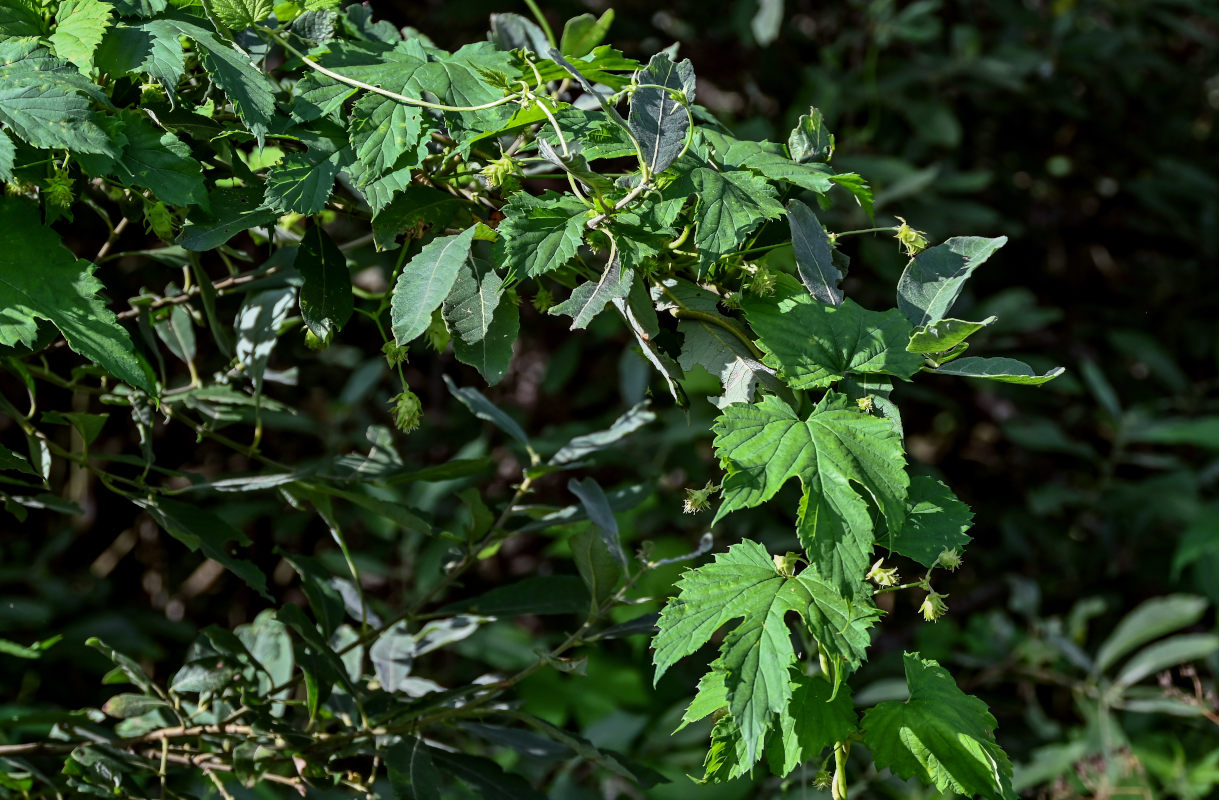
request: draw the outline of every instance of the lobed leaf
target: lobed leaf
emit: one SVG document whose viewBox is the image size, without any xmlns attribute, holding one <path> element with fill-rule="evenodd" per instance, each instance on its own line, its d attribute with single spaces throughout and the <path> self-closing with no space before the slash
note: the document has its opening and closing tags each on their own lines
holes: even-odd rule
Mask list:
<svg viewBox="0 0 1219 800">
<path fill-rule="evenodd" d="M 911 697 L 905 701 L 886 701 L 865 712 L 862 722 L 864 743 L 871 749 L 876 765 L 904 778 L 916 778 L 941 790 L 992 800 L 1015 800 L 1016 795 L 1012 787 L 1012 765 L 994 738 L 995 720 L 982 701 L 961 691 L 947 671 L 936 662 L 908 652 L 904 654 L 905 671 Z"/>
<path fill-rule="evenodd" d="M 758 343 L 765 354 L 764 363 L 778 370 L 781 377 L 793 389 L 822 388 L 840 381 L 849 374 L 888 375 L 907 379 L 922 367 L 922 357 L 907 350 L 911 326 L 898 311 L 876 312 L 864 309 L 849 299 L 836 306 L 821 303 L 789 280 L 779 282 L 773 297 L 747 297 L 743 304 L 746 316 L 758 337 Z"/>
</svg>

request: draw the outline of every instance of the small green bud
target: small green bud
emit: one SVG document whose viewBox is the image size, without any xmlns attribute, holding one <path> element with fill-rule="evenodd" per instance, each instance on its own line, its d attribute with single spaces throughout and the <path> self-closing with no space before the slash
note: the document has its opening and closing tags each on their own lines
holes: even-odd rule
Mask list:
<svg viewBox="0 0 1219 800">
<path fill-rule="evenodd" d="M 814 786 L 819 790 L 827 790 L 832 786 L 833 778 L 832 774 L 827 769 L 822 769 L 815 774 L 814 781 Z"/>
<path fill-rule="evenodd" d="M 49 207 L 62 210 L 69 208 L 75 200 L 75 193 L 73 189 L 74 181 L 66 170 L 55 167 L 52 175 L 48 178 L 42 191 Z"/>
<path fill-rule="evenodd" d="M 409 351 L 406 346 L 402 346 L 391 340 L 386 342 L 382 348 L 382 352 L 391 367 L 396 367 L 407 362 Z"/>
<path fill-rule="evenodd" d="M 857 405 L 860 410 L 866 413 L 871 413 L 874 409 L 874 399 L 872 395 L 867 395 L 856 400 Z"/>
<path fill-rule="evenodd" d="M 940 553 L 937 560 L 937 564 L 942 567 L 951 571 L 954 571 L 959 568 L 963 560 L 962 556 L 956 548 L 945 548 Z"/>
<path fill-rule="evenodd" d="M 919 609 L 920 612 L 927 621 L 932 622 L 936 621 L 947 612 L 947 605 L 943 602 L 943 598 L 949 595 L 936 593 L 934 590 L 929 590 L 929 592 Z"/>
<path fill-rule="evenodd" d="M 709 499 L 711 494 L 718 490 L 718 486 L 715 486 L 712 482 L 708 482 L 702 489 L 686 489 L 686 497 L 683 506 L 683 512 L 687 514 L 694 514 L 709 508 Z"/>
<path fill-rule="evenodd" d="M 907 224 L 903 218 L 897 217 L 901 224 L 896 233 L 896 237 L 907 256 L 913 256 L 925 249 L 928 243 L 924 233 L 915 229 Z"/>
<path fill-rule="evenodd" d="M 174 216 L 161 201 L 144 204 L 144 213 L 146 224 L 146 229 L 151 231 L 164 241 L 171 242 L 174 238 Z"/>
<path fill-rule="evenodd" d="M 883 568 L 883 558 L 876 561 L 866 575 L 866 579 L 872 581 L 877 585 L 882 587 L 895 586 L 900 582 L 900 577 L 896 568 Z"/>
<path fill-rule="evenodd" d="M 437 352 L 443 352 L 450 342 L 451 337 L 441 314 L 441 309 L 437 308 L 433 314 L 429 326 L 425 331 L 424 336 L 430 347 Z"/>
<path fill-rule="evenodd" d="M 750 293 L 760 297 L 767 297 L 773 295 L 777 284 L 777 279 L 776 275 L 763 265 L 755 265 L 753 272 L 753 276 L 748 287 Z"/>
<path fill-rule="evenodd" d="M 311 350 L 318 351 L 326 349 L 329 345 L 331 340 L 331 334 L 329 331 L 326 337 L 319 337 L 311 330 L 306 328 L 304 332 L 304 343 L 307 348 Z"/>
<path fill-rule="evenodd" d="M 552 293 L 545 287 L 539 288 L 532 301 L 533 306 L 539 313 L 544 313 L 556 304 Z"/>
<path fill-rule="evenodd" d="M 485 180 L 489 188 L 503 188 L 511 192 L 519 187 L 519 178 L 523 174 L 518 162 L 510 156 L 503 156 L 500 158 L 492 161 L 481 170 L 481 174 Z"/>
<path fill-rule="evenodd" d="M 776 570 L 779 574 L 786 577 L 792 577 L 795 573 L 795 566 L 800 557 L 797 553 L 789 552 L 781 556 L 776 554 L 773 558 Z"/>
<path fill-rule="evenodd" d="M 404 434 L 409 434 L 418 427 L 423 416 L 421 403 L 418 397 L 410 390 L 406 389 L 391 400 L 392 410 L 396 427 Z"/>
</svg>

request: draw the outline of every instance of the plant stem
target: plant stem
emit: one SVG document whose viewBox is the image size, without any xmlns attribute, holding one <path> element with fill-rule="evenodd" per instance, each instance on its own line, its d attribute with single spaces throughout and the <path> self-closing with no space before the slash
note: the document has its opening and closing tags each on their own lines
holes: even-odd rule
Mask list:
<svg viewBox="0 0 1219 800">
<path fill-rule="evenodd" d="M 559 48 L 559 43 L 552 29 L 544 15 L 534 0 L 523 0 L 541 27 L 548 41 L 553 48 Z"/>
</svg>

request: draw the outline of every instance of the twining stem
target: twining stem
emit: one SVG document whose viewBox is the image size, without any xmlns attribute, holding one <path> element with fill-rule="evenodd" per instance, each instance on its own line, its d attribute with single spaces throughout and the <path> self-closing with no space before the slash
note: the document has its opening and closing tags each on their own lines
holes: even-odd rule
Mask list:
<svg viewBox="0 0 1219 800">
<path fill-rule="evenodd" d="M 558 41 L 546 18 L 534 0 L 523 0 L 541 27 L 548 41 L 553 48 L 557 48 L 559 45 Z"/>
<path fill-rule="evenodd" d="M 848 800 L 847 774 L 846 770 L 849 751 L 849 742 L 840 741 L 834 743 L 834 756 L 835 768 L 832 786 L 832 800 Z"/>
<path fill-rule="evenodd" d="M 871 233 L 892 232 L 898 231 L 900 226 L 884 226 L 862 229 L 847 231 L 837 232 L 832 235 L 835 239 L 847 236 Z"/>
<path fill-rule="evenodd" d="M 598 227 L 614 213 L 623 209 L 632 202 L 651 185 L 646 181 L 641 181 L 637 186 L 615 204 L 612 211 L 599 214 L 587 221 L 586 225 L 590 230 Z"/>
<path fill-rule="evenodd" d="M 293 46 L 285 39 L 272 32 L 268 32 L 269 36 L 309 67 L 341 83 L 380 95 L 404 104 L 444 111 L 463 112 L 485 110 L 516 101 L 520 98 L 515 93 L 491 102 L 474 106 L 452 106 L 428 102 L 419 98 L 408 97 L 333 71 L 323 66 Z"/>
<path fill-rule="evenodd" d="M 729 332 L 741 342 L 759 362 L 763 359 L 764 355 L 745 333 L 727 319 L 715 314 L 682 307 L 672 309 L 670 313 L 678 319 L 690 319 L 718 326 Z"/>
</svg>

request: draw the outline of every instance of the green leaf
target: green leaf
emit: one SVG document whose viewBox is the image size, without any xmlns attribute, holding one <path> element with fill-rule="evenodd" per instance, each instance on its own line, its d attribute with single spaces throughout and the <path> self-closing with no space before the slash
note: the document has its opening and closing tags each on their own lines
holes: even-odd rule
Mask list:
<svg viewBox="0 0 1219 800">
<path fill-rule="evenodd" d="M 764 363 L 778 370 L 781 378 L 793 389 L 822 388 L 841 380 L 849 374 L 885 374 L 907 379 L 923 366 L 922 356 L 906 351 L 910 329 L 909 323 L 894 308 L 882 313 L 864 309 L 848 298 L 839 306 L 825 305 L 789 280 L 779 282 L 773 297 L 747 297 L 743 304 L 747 319 L 758 337 L 759 345 L 765 354 Z"/>
<path fill-rule="evenodd" d="M 413 737 L 404 737 L 382 751 L 391 788 L 397 800 L 441 800 L 442 783 L 440 774 L 420 739 Z"/>
<path fill-rule="evenodd" d="M 92 70 L 94 53 L 112 22 L 113 6 L 101 0 L 62 0 L 56 13 L 54 29 L 49 38 L 58 56 L 72 62 L 83 72 Z"/>
<path fill-rule="evenodd" d="M 136 661 L 122 652 L 116 650 L 96 637 L 90 637 L 85 641 L 85 645 L 100 652 L 116 665 L 121 672 L 126 676 L 129 682 L 146 694 L 155 694 L 154 684 L 150 677 Z M 117 681 L 107 680 L 106 683 L 112 683 Z"/>
<path fill-rule="evenodd" d="M 635 337 L 641 355 L 660 372 L 671 395 L 680 407 L 688 408 L 688 399 L 679 382 L 683 377 L 678 366 L 669 355 L 660 349 L 656 342 L 660 330 L 655 308 L 642 282 L 634 282 L 626 298 L 613 298 L 613 303 Z"/>
<path fill-rule="evenodd" d="M 0 39 L 22 37 L 40 37 L 46 32 L 41 10 L 41 5 L 35 0 L 11 0 L 0 5 Z"/>
<path fill-rule="evenodd" d="M 491 41 L 464 45 L 450 56 L 435 52 L 429 53 L 431 60 L 416 69 L 401 94 L 419 98 L 425 92 L 435 96 L 443 104 L 454 106 L 476 106 L 489 104 L 502 99 L 505 94 L 503 90 L 487 83 L 482 76 L 484 72 L 507 74 L 514 72 L 512 57 L 507 53 L 497 50 Z M 516 105 L 507 103 L 494 107 L 475 111 L 443 112 L 446 127 L 461 151 L 486 131 L 500 128 L 513 114 Z"/>
<path fill-rule="evenodd" d="M 330 147 L 328 140 L 322 138 L 305 153 L 293 152 L 285 155 L 281 162 L 267 170 L 264 201 L 266 207 L 282 213 L 293 212 L 307 215 L 316 214 L 324 210 L 339 172 L 350 163 L 351 152 L 345 147 L 335 150 Z"/>
<path fill-rule="evenodd" d="M 126 74 L 135 77 L 146 75 L 172 91 L 185 72 L 185 55 L 178 30 L 166 20 L 149 20 L 140 23 L 119 22 L 109 29 L 94 55 L 94 62 L 98 71 L 116 77 Z"/>
<path fill-rule="evenodd" d="M 235 627 L 234 633 L 249 653 L 261 666 L 270 680 L 270 687 L 285 685 L 291 679 L 294 671 L 294 662 L 291 639 L 286 626 L 277 619 L 274 611 L 267 609 L 259 613 L 253 622 Z"/>
<path fill-rule="evenodd" d="M 1205 598 L 1193 595 L 1173 594 L 1145 601 L 1123 618 L 1097 651 L 1094 669 L 1095 674 L 1102 673 L 1119 659 L 1139 646 L 1172 632 L 1195 624 L 1203 617 L 1209 605 Z"/>
<path fill-rule="evenodd" d="M 815 163 L 797 163 L 785 155 L 781 145 L 770 142 L 760 142 L 735 139 L 725 134 L 706 128 L 700 128 L 700 135 L 713 148 L 718 159 L 725 165 L 754 171 L 762 177 L 773 181 L 778 180 L 820 194 L 825 194 L 833 187 L 835 176 L 832 169 L 825 164 Z"/>
<path fill-rule="evenodd" d="M 271 354 L 278 343 L 281 326 L 295 302 L 295 289 L 290 286 L 278 289 L 268 289 L 247 297 L 239 310 L 234 323 L 237 339 L 235 351 L 238 362 L 243 366 L 245 375 L 253 384 L 256 395 L 261 395 L 267 365 Z"/>
<path fill-rule="evenodd" d="M 192 154 L 189 146 L 179 140 L 175 134 L 158 129 L 145 115 L 134 112 L 121 112 L 122 134 L 126 139 L 121 155 L 109 172 L 127 185 L 150 189 L 156 198 L 169 205 L 189 206 L 193 205 L 206 206 L 208 199 L 199 160 Z"/>
<path fill-rule="evenodd" d="M 249 58 L 230 47 L 209 30 L 176 17 L 170 23 L 199 46 L 202 63 L 216 85 L 221 88 L 250 132 L 254 134 L 260 146 L 273 121 L 275 110 L 275 100 L 269 80 Z"/>
<path fill-rule="evenodd" d="M 979 237 L 954 237 L 941 244 L 922 251 L 909 262 L 899 280 L 897 302 L 899 309 L 915 327 L 930 325 L 943 319 L 958 297 L 966 281 L 975 269 L 1007 242 L 1006 236 L 990 239 Z"/>
<path fill-rule="evenodd" d="M 605 10 L 599 18 L 587 13 L 571 18 L 565 23 L 560 42 L 560 51 L 569 58 L 580 58 L 588 54 L 603 41 L 614 19 L 613 8 Z"/>
<path fill-rule="evenodd" d="M 375 244 L 379 250 L 397 249 L 396 237 L 407 231 L 417 230 L 422 233 L 434 228 L 446 226 L 465 206 L 461 199 L 435 189 L 415 184 L 409 184 L 373 216 L 372 231 Z M 465 221 L 457 227 L 465 227 Z"/>
<path fill-rule="evenodd" d="M 607 551 L 624 570 L 627 565 L 627 560 L 622 548 L 618 525 L 609 501 L 600 485 L 591 478 L 577 480 L 573 478 L 567 484 L 567 489 L 577 496 L 588 517 L 597 528 Z"/>
<path fill-rule="evenodd" d="M 888 767 L 901 778 L 916 778 L 941 790 L 992 800 L 1015 800 L 1016 796 L 1011 784 L 1012 768 L 1009 760 L 994 738 L 995 720 L 982 701 L 961 691 L 946 670 L 933 660 L 923 659 L 916 653 L 904 653 L 904 666 L 910 693 L 909 700 L 884 702 L 865 712 L 862 722 L 865 744 L 871 749 L 876 767 Z"/>
<path fill-rule="evenodd" d="M 604 537 L 588 531 L 582 531 L 571 539 L 570 544 L 573 559 L 591 597 L 594 607 L 598 606 L 610 597 L 623 575 L 622 565 L 607 546 Z"/>
<path fill-rule="evenodd" d="M 161 709 L 170 710 L 171 706 L 166 701 L 154 696 L 126 693 L 112 696 L 102 707 L 102 711 L 109 716 L 118 719 L 125 719 L 137 717 Z"/>
<path fill-rule="evenodd" d="M 432 313 L 439 307 L 452 289 L 462 265 L 469 255 L 475 229 L 471 227 L 461 233 L 437 238 L 424 247 L 403 269 L 394 288 L 391 306 L 391 325 L 395 341 L 400 345 L 405 345 L 423 333 L 431 322 Z"/>
<path fill-rule="evenodd" d="M 885 516 L 889 531 L 899 530 L 904 523 L 907 481 L 900 438 L 889 421 L 862 413 L 841 395 L 829 391 L 804 421 L 781 399 L 769 394 L 756 404 L 728 406 L 714 424 L 716 452 L 727 474 L 722 485 L 723 501 L 712 524 L 737 509 L 755 506 L 771 498 L 788 479 L 798 476 L 803 486 L 799 528 L 802 540 L 818 569 L 829 571 L 843 589 L 861 581 L 872 546 L 871 521 L 861 492 L 869 494 Z"/>
<path fill-rule="evenodd" d="M 651 293 L 659 311 L 669 311 L 679 318 L 678 331 L 683 337 L 683 345 L 678 361 L 682 369 L 688 371 L 699 365 L 721 381 L 722 395 L 709 400 L 720 409 L 737 402 L 751 402 L 759 383 L 778 395 L 787 391 L 772 369 L 763 364 L 747 343 L 748 336 L 737 322 L 720 314 L 717 307 L 718 296 L 685 280 L 669 278 L 655 285 Z"/>
<path fill-rule="evenodd" d="M 685 105 L 694 101 L 695 75 L 688 59 L 675 63 L 663 52 L 652 57 L 646 69 L 638 73 L 637 82 L 642 85 L 653 85 L 667 88 L 639 88 L 631 96 L 628 124 L 640 146 L 643 159 L 653 174 L 660 174 L 675 161 L 683 149 L 690 130 L 690 120 Z M 684 102 L 675 99 L 673 92 L 680 93 Z"/>
<path fill-rule="evenodd" d="M 547 312 L 552 315 L 566 314 L 572 318 L 571 330 L 584 329 L 612 300 L 626 298 L 634 282 L 634 270 L 628 267 L 624 269 L 616 252 L 614 257 L 606 267 L 599 281 L 595 283 L 588 281 L 576 287 L 568 299 L 550 308 Z"/>
<path fill-rule="evenodd" d="M 844 276 L 841 270 L 833 263 L 832 250 L 827 234 L 813 211 L 798 201 L 794 200 L 788 203 L 787 210 L 798 274 L 801 281 L 815 299 L 828 305 L 840 305 L 843 301 L 843 293 L 839 285 Z"/>
<path fill-rule="evenodd" d="M 972 538 L 966 533 L 972 525 L 972 513 L 969 507 L 958 499 L 946 485 L 927 476 L 916 476 L 911 479 L 907 500 L 908 508 L 905 522 L 900 530 L 891 533 L 887 545 L 892 551 L 913 559 L 928 569 L 936 564 L 939 554 L 945 549 L 963 549 Z"/>
<path fill-rule="evenodd" d="M 155 396 L 156 390 L 149 366 L 136 352 L 128 333 L 98 295 L 104 288 L 102 282 L 94 277 L 95 264 L 76 258 L 63 244 L 58 233 L 42 225 L 36 207 L 18 198 L 0 197 L 0 218 L 6 222 L 0 229 L 0 345 L 24 344 L 31 347 L 37 339 L 37 319 L 46 319 L 57 327 L 70 348 L 130 385 Z"/>
<path fill-rule="evenodd" d="M 32 39 L 16 39 L 0 43 L 0 120 L 19 138 L 36 147 L 115 156 L 118 152 L 92 110 L 89 94 L 98 92 L 93 84 L 65 61 L 53 58 Z"/>
<path fill-rule="evenodd" d="M 525 192 L 517 192 L 501 210 L 506 215 L 497 228 L 500 237 L 494 245 L 495 261 L 507 267 L 510 276 L 522 275 L 534 277 L 559 269 L 574 257 L 582 239 L 587 208 L 574 197 L 549 191 L 535 197 Z"/>
<path fill-rule="evenodd" d="M 764 546 L 747 539 L 716 556 L 712 563 L 683 573 L 677 584 L 679 592 L 662 610 L 653 644 L 657 681 L 671 665 L 702 647 L 722 625 L 740 617 L 742 621 L 724 637 L 717 665 L 725 672 L 726 697 L 733 721 L 738 725 L 745 744 L 746 767 L 761 755 L 762 742 L 775 717 L 786 709 L 792 697 L 789 670 L 795 659 L 785 615 L 793 611 L 804 619 L 825 656 L 855 667 L 862 661 L 869 639 L 867 630 L 878 614 L 870 604 L 852 604 L 807 570 L 795 576 L 782 575 Z"/>
<path fill-rule="evenodd" d="M 299 295 L 299 305 L 304 323 L 314 335 L 325 341 L 344 326 L 355 310 L 350 274 L 343 254 L 321 225 L 313 224 L 305 231 L 294 264 L 303 279 Z"/>
<path fill-rule="evenodd" d="M 545 795 L 533 789 L 525 779 L 518 775 L 504 771 L 495 761 L 434 748 L 428 748 L 431 759 L 440 771 L 449 776 L 460 780 L 475 792 L 475 796 L 489 800 L 545 800 Z"/>
<path fill-rule="evenodd" d="M 498 383 L 507 372 L 513 353 L 513 347 L 519 328 L 519 313 L 516 306 L 502 290 L 503 280 L 491 267 L 489 263 L 471 253 L 460 267 L 452 289 L 442 305 L 442 312 L 448 329 L 453 336 L 454 353 L 461 362 L 476 367 L 490 386 Z"/>
<path fill-rule="evenodd" d="M 928 354 L 944 353 L 955 348 L 976 332 L 994 323 L 998 317 L 992 316 L 980 322 L 973 322 L 950 318 L 942 319 L 936 322 L 916 328 L 910 334 L 910 338 L 906 349 L 913 353 Z"/>
<path fill-rule="evenodd" d="M 400 94 L 407 94 L 407 86 L 414 73 L 425 61 L 421 54 L 414 54 L 378 43 L 336 41 L 328 44 L 326 51 L 313 57 L 322 66 L 354 79 L 373 84 Z M 343 105 L 357 90 L 318 72 L 311 71 L 298 81 L 292 109 L 293 116 L 305 121 L 337 115 Z"/>
<path fill-rule="evenodd" d="M 1118 673 L 1114 681 L 1115 686 L 1128 687 L 1151 675 L 1181 664 L 1204 660 L 1219 651 L 1219 635 L 1200 633 L 1178 635 L 1150 645 L 1132 656 Z"/>
<path fill-rule="evenodd" d="M 574 465 L 579 463 L 588 456 L 620 441 L 656 419 L 656 415 L 647 408 L 648 403 L 645 401 L 638 404 L 616 419 L 608 429 L 574 437 L 551 457 L 547 463 L 551 466 Z"/>
<path fill-rule="evenodd" d="M 233 31 L 238 33 L 261 22 L 269 17 L 273 10 L 272 0 L 202 0 L 210 16 Z"/>
<path fill-rule="evenodd" d="M 1016 359 L 1006 358 L 997 358 L 968 357 L 957 359 L 936 369 L 927 371 L 932 373 L 993 380 L 1000 382 L 1036 386 L 1042 385 L 1064 373 L 1066 368 L 1057 367 L 1039 376 L 1029 365 Z"/>
<path fill-rule="evenodd" d="M 555 576 L 534 576 L 515 583 L 497 587 L 477 597 L 448 605 L 441 609 L 441 613 L 468 611 L 489 616 L 502 617 L 511 617 L 534 614 L 544 615 L 557 614 L 579 614 L 588 612 L 590 597 L 581 578 L 571 575 Z"/>
<path fill-rule="evenodd" d="M 217 248 L 239 233 L 254 227 L 265 226 L 275 222 L 279 214 L 263 205 L 263 194 L 255 187 L 216 188 L 208 194 L 207 210 L 193 208 L 176 241 L 178 245 L 187 250 L 201 252 Z"/>
<path fill-rule="evenodd" d="M 497 407 L 478 391 L 471 388 L 459 388 L 448 375 L 444 375 L 444 380 L 451 394 L 477 417 L 491 423 L 527 448 L 530 446 L 528 437 L 518 423 Z"/>
<path fill-rule="evenodd" d="M 427 155 L 427 127 L 421 108 L 404 104 L 380 95 L 369 93 L 359 99 L 352 109 L 348 130 L 358 169 L 357 185 L 364 185 L 391 170 L 417 167 Z M 412 156 L 399 164 L 399 159 L 408 152 Z"/>
<path fill-rule="evenodd" d="M 816 761 L 825 749 L 840 741 L 845 741 L 856 729 L 858 721 L 849 687 L 844 686 L 835 694 L 834 686 L 822 676 L 797 675 L 793 680 L 791 701 L 781 716 L 778 730 L 767 739 L 766 754 L 771 773 L 784 777 L 802 764 Z"/>
<path fill-rule="evenodd" d="M 14 175 L 13 170 L 15 164 L 16 152 L 15 144 L 6 131 L 0 130 L 0 181 L 11 181 Z"/>
<path fill-rule="evenodd" d="M 785 210 L 775 199 L 775 191 L 767 181 L 746 171 L 721 172 L 700 166 L 691 173 L 690 180 L 699 198 L 695 214 L 697 222 L 695 241 L 700 257 L 700 270 L 704 271 L 721 258 L 739 248 L 763 220 L 779 218 Z"/>
<path fill-rule="evenodd" d="M 490 38 L 500 50 L 508 51 L 518 49 L 531 51 L 535 54 L 542 54 L 548 51 L 550 45 L 545 33 L 537 24 L 527 18 L 515 13 L 497 13 L 490 16 L 491 33 Z"/>
<path fill-rule="evenodd" d="M 190 549 L 214 560 L 239 577 L 248 585 L 269 601 L 273 599 L 267 590 L 265 575 L 253 564 L 247 560 L 230 555 L 228 548 L 231 541 L 243 547 L 252 544 L 245 535 L 222 518 L 206 508 L 163 497 L 153 498 L 133 498 L 132 502 L 147 511 L 159 526 Z"/>
<path fill-rule="evenodd" d="M 815 162 L 828 162 L 832 157 L 835 147 L 835 139 L 832 133 L 825 127 L 823 115 L 818 108 L 810 108 L 809 114 L 802 115 L 788 138 L 788 148 L 792 159 L 798 163 Z"/>
<path fill-rule="evenodd" d="M 568 142 L 568 150 L 566 154 L 559 152 L 544 139 L 540 137 L 537 141 L 538 152 L 541 156 L 576 178 L 596 193 L 604 196 L 614 190 L 614 184 L 591 167 L 582 152 L 581 144 L 577 141 Z"/>
</svg>

